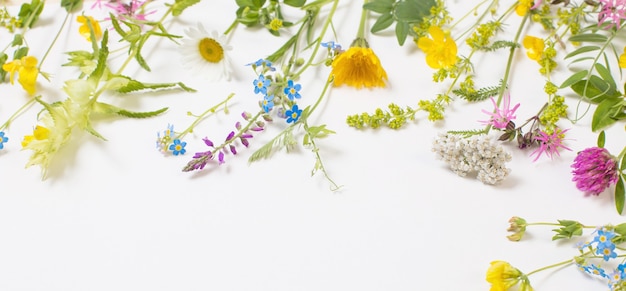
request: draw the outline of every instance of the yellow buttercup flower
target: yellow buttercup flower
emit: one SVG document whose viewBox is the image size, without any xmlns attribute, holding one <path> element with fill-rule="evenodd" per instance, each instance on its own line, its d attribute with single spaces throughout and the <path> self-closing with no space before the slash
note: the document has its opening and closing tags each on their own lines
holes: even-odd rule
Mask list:
<svg viewBox="0 0 626 291">
<path fill-rule="evenodd" d="M 25 56 L 18 60 L 14 60 L 8 63 L 3 64 L 2 69 L 5 71 L 10 73 L 10 83 L 14 85 L 15 75 L 16 71 L 19 74 L 18 81 L 22 86 L 24 90 L 31 94 L 31 95 L 35 93 L 36 80 L 40 70 L 36 66 L 38 61 L 35 57 L 31 56 Z"/>
<path fill-rule="evenodd" d="M 533 5 L 533 0 L 519 0 L 519 2 L 515 9 L 517 15 L 518 14 L 520 16 L 525 16 L 530 10 Z"/>
<path fill-rule="evenodd" d="M 417 46 L 426 53 L 426 61 L 429 66 L 434 69 L 447 68 L 453 66 L 457 61 L 457 45 L 450 35 L 446 34 L 438 26 L 431 26 L 428 31 L 432 39 L 427 37 L 420 37 L 417 42 Z"/>
<path fill-rule="evenodd" d="M 520 277 L 524 275 L 517 269 L 512 266 L 507 262 L 503 261 L 492 261 L 486 275 L 486 280 L 492 284 L 490 291 L 505 291 L 514 286 L 520 281 Z"/>
<path fill-rule="evenodd" d="M 530 59 L 537 61 L 539 61 L 543 55 L 545 44 L 543 39 L 532 36 L 525 36 L 523 40 L 523 45 L 527 50 L 527 54 Z"/>
<path fill-rule="evenodd" d="M 84 16 L 80 15 L 82 16 L 77 16 L 77 21 L 82 24 L 79 28 L 79 32 L 87 41 L 91 41 L 91 33 L 87 21 L 88 19 L 93 29 L 94 34 L 97 40 L 101 39 L 102 35 L 102 31 L 100 26 L 99 24 L 93 17 L 89 16 Z"/>
<path fill-rule="evenodd" d="M 624 47 L 624 51 L 623 52 L 619 57 L 619 61 L 618 63 L 620 68 L 626 68 L 626 47 Z"/>
<path fill-rule="evenodd" d="M 336 86 L 346 85 L 360 89 L 364 87 L 370 88 L 375 87 L 386 87 L 385 81 L 388 77 L 379 59 L 372 49 L 368 47 L 365 39 L 357 38 L 349 49 L 337 55 L 333 61 L 331 74 L 333 77 L 333 85 Z"/>
</svg>

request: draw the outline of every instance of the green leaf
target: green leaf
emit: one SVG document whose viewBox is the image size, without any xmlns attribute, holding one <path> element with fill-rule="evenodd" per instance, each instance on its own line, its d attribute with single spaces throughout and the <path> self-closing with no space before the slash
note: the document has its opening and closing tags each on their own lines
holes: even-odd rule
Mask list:
<svg viewBox="0 0 626 291">
<path fill-rule="evenodd" d="M 172 14 L 173 16 L 177 16 L 181 15 L 184 10 L 189 7 L 195 4 L 200 2 L 200 0 L 176 0 L 175 4 L 173 5 L 172 6 Z"/>
<path fill-rule="evenodd" d="M 104 30 L 103 36 L 101 44 L 101 48 L 99 50 L 97 64 L 96 69 L 90 74 L 89 78 L 97 83 L 101 78 L 104 73 L 106 66 L 107 68 L 106 62 L 108 58 L 109 51 L 107 46 L 108 38 L 108 31 Z"/>
<path fill-rule="evenodd" d="M 621 106 L 616 106 L 621 100 L 617 98 L 607 98 L 598 104 L 593 116 L 592 121 L 592 131 L 596 131 L 604 128 L 616 122 L 616 120 L 612 117 L 620 110 L 622 110 Z"/>
<path fill-rule="evenodd" d="M 408 23 L 404 22 L 397 22 L 395 29 L 396 35 L 399 45 L 403 45 L 406 40 L 410 28 Z"/>
<path fill-rule="evenodd" d="M 584 33 L 586 34 L 581 34 L 575 35 L 569 38 L 569 41 L 574 42 L 596 42 L 603 43 L 607 42 L 608 38 L 604 35 L 595 33 Z"/>
<path fill-rule="evenodd" d="M 601 48 L 598 46 L 583 46 L 585 47 L 581 47 L 571 52 L 564 57 L 564 59 L 567 59 L 583 53 L 599 50 Z"/>
<path fill-rule="evenodd" d="M 284 0 L 284 3 L 287 5 L 294 7 L 302 7 L 306 2 L 306 0 Z"/>
<path fill-rule="evenodd" d="M 595 103 L 599 103 L 608 98 L 616 98 L 621 96 L 621 93 L 617 92 L 615 89 L 611 88 L 609 84 L 598 76 L 593 75 L 587 80 L 581 80 L 575 83 L 571 87 L 571 89 L 581 96 L 588 98 L 591 102 Z"/>
<path fill-rule="evenodd" d="M 392 14 L 381 14 L 371 28 L 371 32 L 374 33 L 378 32 L 387 28 L 392 25 L 394 21 L 393 16 Z"/>
<path fill-rule="evenodd" d="M 626 195 L 626 193 L 624 185 L 624 178 L 622 174 L 619 178 L 615 187 L 614 198 L 615 196 L 615 203 L 617 212 L 621 215 L 623 211 Z"/>
<path fill-rule="evenodd" d="M 126 85 L 116 90 L 121 93 L 127 93 L 136 91 L 147 90 L 154 90 L 170 88 L 177 86 L 184 90 L 188 92 L 192 92 L 196 91 L 192 88 L 188 87 L 181 82 L 177 83 L 143 83 L 126 76 L 119 76 L 127 79 L 130 81 Z"/>
<path fill-rule="evenodd" d="M 236 0 L 237 5 L 240 7 L 249 7 L 254 10 L 258 10 L 264 5 L 266 1 L 264 0 Z"/>
<path fill-rule="evenodd" d="M 82 6 L 83 2 L 82 0 L 62 0 L 61 3 L 61 7 L 65 8 L 68 13 L 71 13 L 78 9 Z"/>
<path fill-rule="evenodd" d="M 13 59 L 19 59 L 27 55 L 28 55 L 29 49 L 28 47 L 21 47 L 13 52 L 15 53 L 14 54 Z"/>
<path fill-rule="evenodd" d="M 613 231 L 621 236 L 626 236 L 626 223 L 622 223 L 615 226 L 614 225 Z"/>
<path fill-rule="evenodd" d="M 556 229 L 552 230 L 557 233 L 552 238 L 552 240 L 563 239 L 569 239 L 574 236 L 578 236 L 582 235 L 583 231 L 583 225 L 576 221 L 568 220 L 558 220 L 559 224 L 563 227 Z"/>
<path fill-rule="evenodd" d="M 0 82 L 3 82 L 5 79 L 7 71 L 6 73 L 6 71 L 2 69 L 2 65 L 5 64 L 8 59 L 8 55 L 6 53 L 0 52 Z"/>
<path fill-rule="evenodd" d="M 436 5 L 435 0 L 404 0 L 397 3 L 394 10 L 394 14 L 397 20 L 400 22 L 416 23 L 421 22 L 424 17 L 430 15 L 430 11 L 432 7 Z"/>
<path fill-rule="evenodd" d="M 601 131 L 599 135 L 598 134 L 597 145 L 598 147 L 603 148 L 605 144 L 605 131 Z"/>
<path fill-rule="evenodd" d="M 11 41 L 11 46 L 19 46 L 23 44 L 23 38 L 22 34 L 15 34 L 12 43 Z"/>
<path fill-rule="evenodd" d="M 561 89 L 564 88 L 568 87 L 577 82 L 583 79 L 588 73 L 587 69 L 582 71 L 580 71 L 572 75 L 561 84 L 560 87 Z"/>
<path fill-rule="evenodd" d="M 608 69 L 601 64 L 599 63 L 595 63 L 594 67 L 600 76 L 610 87 L 613 91 L 616 90 L 616 86 L 615 81 L 612 76 L 612 75 Z"/>
<path fill-rule="evenodd" d="M 378 1 L 373 1 L 365 4 L 364 3 L 363 8 L 377 13 L 384 14 L 390 14 L 392 11 L 395 0 L 376 0 Z"/>
<path fill-rule="evenodd" d="M 143 118 L 147 118 L 156 116 L 168 110 L 168 108 L 166 107 L 154 111 L 138 112 L 126 110 L 116 106 L 110 104 L 98 102 L 95 105 L 94 109 L 97 113 L 106 114 L 114 114 L 126 117 L 139 119 Z"/>
<path fill-rule="evenodd" d="M 141 50 L 143 47 L 148 38 L 149 34 L 144 34 L 140 39 L 137 46 L 137 51 L 135 55 L 135 58 L 139 65 L 144 69 L 149 72 L 151 71 L 151 70 L 143 56 L 141 54 Z"/>
</svg>

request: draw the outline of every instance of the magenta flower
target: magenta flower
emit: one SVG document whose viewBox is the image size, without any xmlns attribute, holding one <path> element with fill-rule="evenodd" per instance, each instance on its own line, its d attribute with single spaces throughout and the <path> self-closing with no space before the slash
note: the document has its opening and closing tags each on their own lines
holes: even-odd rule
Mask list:
<svg viewBox="0 0 626 291">
<path fill-rule="evenodd" d="M 540 143 L 540 147 L 531 154 L 531 156 L 536 154 L 537 155 L 533 162 L 538 160 L 540 156 L 544 153 L 552 159 L 554 154 L 555 155 L 559 156 L 559 147 L 571 151 L 571 149 L 563 145 L 563 141 L 564 133 L 568 131 L 568 129 L 565 130 L 555 129 L 552 134 L 548 134 L 544 131 L 540 131 L 538 135 L 534 137 L 536 141 Z"/>
<path fill-rule="evenodd" d="M 501 129 L 506 129 L 508 123 L 517 117 L 514 114 L 517 109 L 520 105 L 519 103 L 511 109 L 510 106 L 510 93 L 503 94 L 503 103 L 502 109 L 499 108 L 494 98 L 492 97 L 490 98 L 493 104 L 495 112 L 491 112 L 484 110 L 481 111 L 491 116 L 491 119 L 486 121 L 479 121 L 485 125 L 489 124 L 496 128 Z"/>
<path fill-rule="evenodd" d="M 620 27 L 621 20 L 626 18 L 626 0 L 599 0 L 601 8 L 601 10 L 598 14 L 598 26 L 602 26 L 605 22 L 609 22 L 605 28 L 610 28 L 614 26 Z"/>
<path fill-rule="evenodd" d="M 571 166 L 574 170 L 572 172 L 574 176 L 572 181 L 576 182 L 576 187 L 580 190 L 588 194 L 597 195 L 601 193 L 612 184 L 616 184 L 618 177 L 618 167 L 617 162 L 606 149 L 597 147 L 591 147 L 579 152 Z"/>
</svg>

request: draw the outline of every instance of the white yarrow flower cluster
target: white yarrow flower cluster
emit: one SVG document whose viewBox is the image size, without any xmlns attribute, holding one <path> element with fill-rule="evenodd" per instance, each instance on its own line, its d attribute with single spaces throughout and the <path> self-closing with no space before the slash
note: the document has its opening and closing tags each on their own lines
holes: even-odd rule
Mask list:
<svg viewBox="0 0 626 291">
<path fill-rule="evenodd" d="M 510 173 L 510 169 L 506 168 L 505 163 L 512 159 L 510 154 L 504 151 L 502 147 L 497 144 L 492 143 L 488 136 L 474 136 L 470 138 L 464 138 L 460 136 L 451 134 L 440 134 L 438 138 L 434 141 L 432 150 L 451 167 L 454 172 L 460 176 L 465 176 L 472 171 L 477 171 L 477 179 L 486 184 L 496 184 L 504 179 Z"/>
</svg>

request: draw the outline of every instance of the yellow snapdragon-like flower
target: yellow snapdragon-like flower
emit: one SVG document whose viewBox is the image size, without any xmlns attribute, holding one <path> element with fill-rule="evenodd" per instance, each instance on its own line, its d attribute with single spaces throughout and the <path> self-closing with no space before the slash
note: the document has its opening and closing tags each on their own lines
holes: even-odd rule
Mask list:
<svg viewBox="0 0 626 291">
<path fill-rule="evenodd" d="M 88 20 L 92 27 L 94 32 L 94 34 L 97 40 L 101 39 L 101 38 L 103 34 L 101 28 L 99 24 L 93 17 L 89 16 L 84 16 L 80 15 L 82 16 L 77 16 L 77 21 L 82 24 L 79 28 L 79 32 L 87 41 L 91 41 L 91 35 L 90 31 L 89 26 L 87 23 L 87 19 Z"/>
<path fill-rule="evenodd" d="M 516 7 L 515 10 L 517 15 L 518 14 L 520 16 L 525 16 L 530 10 L 533 5 L 533 0 L 519 0 L 519 2 Z"/>
<path fill-rule="evenodd" d="M 37 140 L 41 141 L 42 140 L 48 139 L 50 132 L 51 131 L 47 128 L 39 125 L 37 125 L 33 131 L 33 134 L 31 135 L 24 136 L 22 143 L 21 142 L 22 147 L 27 147 L 32 141 Z"/>
<path fill-rule="evenodd" d="M 457 46 L 455 42 L 449 34 L 445 34 L 438 26 L 431 26 L 428 31 L 432 39 L 427 37 L 420 37 L 417 42 L 417 46 L 426 53 L 426 61 L 429 66 L 434 69 L 447 68 L 453 66 L 457 61 Z"/>
<path fill-rule="evenodd" d="M 18 60 L 14 60 L 8 63 L 3 64 L 2 69 L 10 74 L 10 83 L 14 85 L 15 75 L 16 71 L 19 74 L 18 81 L 22 86 L 24 90 L 31 94 L 31 95 L 35 93 L 36 80 L 39 73 L 37 66 L 38 59 L 32 56 L 25 56 Z"/>
<path fill-rule="evenodd" d="M 367 42 L 363 39 L 358 38 L 349 49 L 337 55 L 333 61 L 331 74 L 333 77 L 333 85 L 336 86 L 346 85 L 360 89 L 364 87 L 370 88 L 375 87 L 386 87 L 387 75 L 379 59 L 372 49 L 367 46 Z"/>
<path fill-rule="evenodd" d="M 545 43 L 543 39 L 528 35 L 524 37 L 523 41 L 523 45 L 527 50 L 527 54 L 530 59 L 537 61 L 539 61 L 543 55 L 545 46 Z"/>
<path fill-rule="evenodd" d="M 620 68 L 626 68 L 626 47 L 624 47 L 624 51 L 623 52 L 619 57 L 619 61 L 618 63 Z"/>
<path fill-rule="evenodd" d="M 502 261 L 492 261 L 486 275 L 486 280 L 492 284 L 490 291 L 505 291 L 514 286 L 520 281 L 520 277 L 524 275 L 518 269 L 511 266 L 508 262 Z"/>
</svg>

